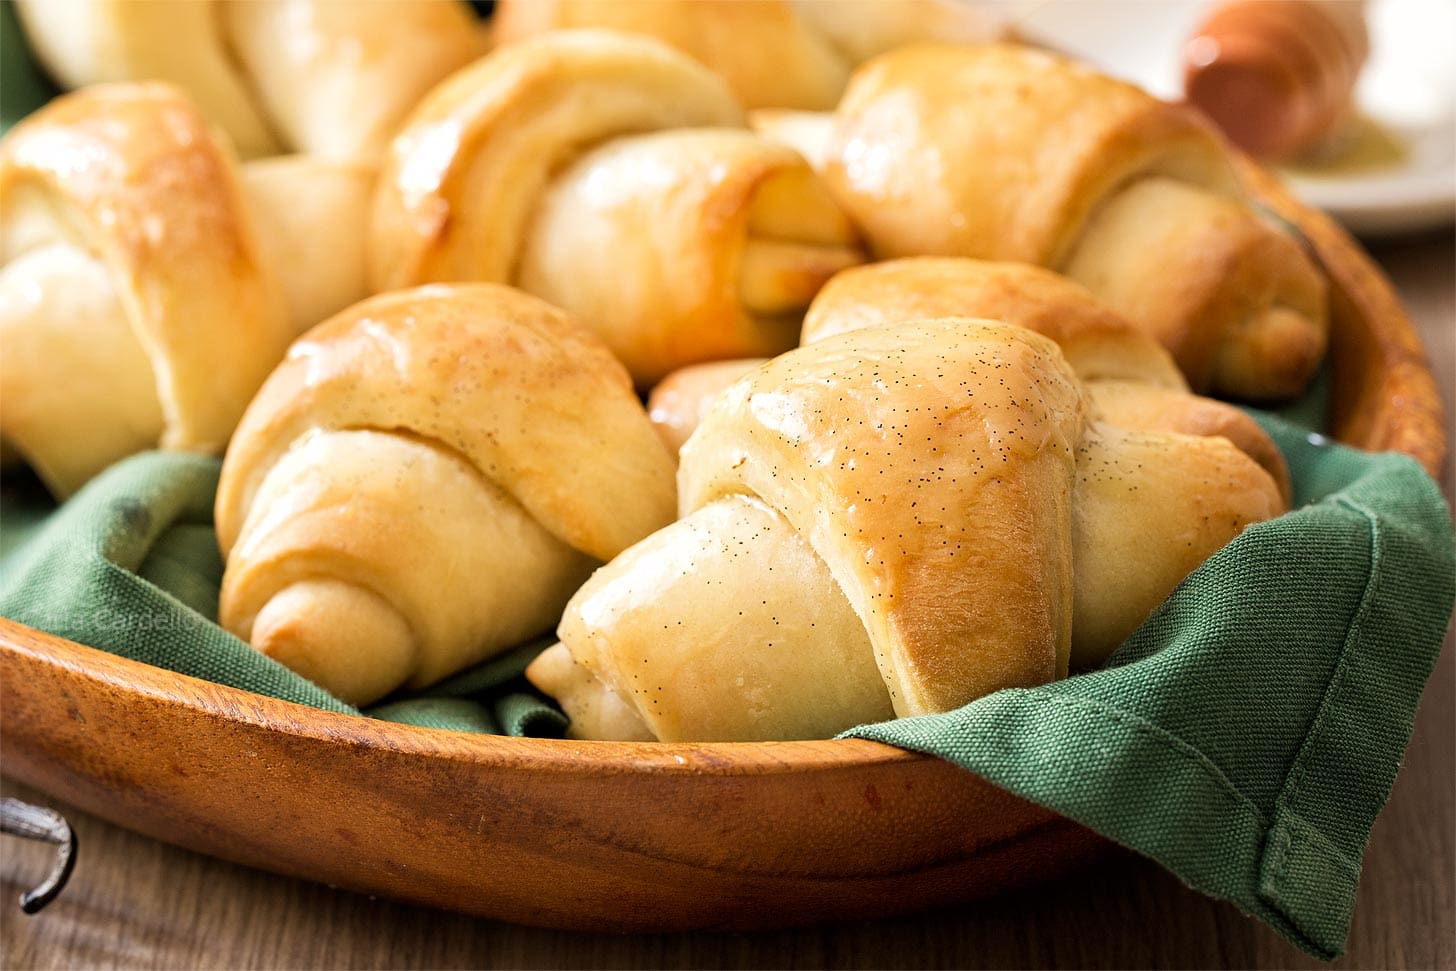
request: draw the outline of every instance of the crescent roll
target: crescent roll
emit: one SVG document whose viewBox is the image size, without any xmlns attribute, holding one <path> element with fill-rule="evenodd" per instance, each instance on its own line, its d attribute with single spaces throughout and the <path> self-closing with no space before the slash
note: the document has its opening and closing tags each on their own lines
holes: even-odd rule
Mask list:
<svg viewBox="0 0 1456 971">
<path fill-rule="evenodd" d="M 901 48 L 878 57 L 857 71 L 831 120 L 771 113 L 756 118 L 761 129 L 802 147 L 806 157 L 819 160 L 826 183 L 880 258 L 924 255 L 1019 261 L 1049 267 L 1077 281 L 1169 348 L 1195 390 L 1254 400 L 1283 400 L 1301 393 L 1323 357 L 1328 333 L 1325 280 L 1293 238 L 1258 217 L 1246 202 L 1224 144 L 1197 114 L 1049 53 L 1001 43 L 975 47 L 925 44 Z"/>
<path fill-rule="evenodd" d="M 510 43 L 552 29 L 601 28 L 650 36 L 685 53 L 720 75 L 743 103 L 752 108 L 772 106 L 827 110 L 836 104 L 855 66 L 881 52 L 906 43 L 928 40 L 967 43 L 987 42 L 1003 35 L 1002 23 L 987 11 L 962 0 L 735 0 L 726 3 L 697 0 L 498 0 L 493 34 L 497 43 Z"/>
<path fill-rule="evenodd" d="M 67 89 L 107 81 L 156 80 L 172 82 L 190 93 L 206 117 L 227 131 L 245 158 L 297 151 L 340 159 L 377 159 L 405 113 L 441 78 L 484 52 L 484 35 L 467 6 L 457 0 L 113 0 L 20 0 L 18 11 L 30 45 L 50 74 Z"/>
<path fill-rule="evenodd" d="M 1048 270 L 1027 264 L 948 258 L 917 257 L 882 262 L 845 270 L 826 283 L 806 313 L 802 335 L 804 345 L 858 328 L 889 325 L 912 319 L 957 316 L 991 318 L 1024 327 L 1054 340 L 1105 419 L 1124 428 L 1224 436 L 1267 470 L 1287 501 L 1292 491 L 1286 462 L 1268 435 L 1245 412 L 1219 401 L 1192 394 L 1168 352 L 1125 318 L 1102 305 L 1087 289 Z M 760 363 L 752 359 L 695 366 L 675 372 L 653 389 L 648 414 L 675 452 L 693 431 L 718 393 Z"/>
<path fill-rule="evenodd" d="M 294 336 L 367 296 L 367 219 L 376 173 L 374 164 L 298 154 L 253 160 L 241 164 L 240 181 L 259 239 L 263 262 L 282 287 Z"/>
<path fill-rule="evenodd" d="M 659 434 L 674 456 L 705 417 L 716 396 L 744 375 L 766 362 L 764 358 L 739 358 L 684 367 L 671 373 L 654 387 L 648 398 L 648 414 Z"/>
<path fill-rule="evenodd" d="M 481 280 L 512 283 L 574 313 L 599 332 L 642 386 L 685 364 L 734 356 L 769 356 L 795 345 L 801 313 L 825 279 L 862 258 L 854 231 L 807 164 L 794 151 L 743 130 L 743 111 L 721 80 L 681 53 L 650 39 L 601 31 L 560 31 L 505 46 L 439 85 L 413 113 L 396 140 L 382 173 L 375 200 L 370 258 L 372 283 L 378 290 L 430 281 Z"/>
<path fill-rule="evenodd" d="M 1053 341 L 1012 324 L 954 318 L 852 330 L 790 352 L 761 365 L 720 394 L 680 455 L 678 520 L 599 569 L 568 604 L 554 645 L 531 666 L 527 677 L 562 703 L 578 737 L 740 740 L 824 737 L 864 721 L 950 710 L 996 689 L 1041 684 L 1104 658 L 1186 574 L 1245 527 L 1281 511 L 1280 492 L 1266 471 L 1223 438 L 1128 430 L 1100 421 L 1082 386 Z"/>
<path fill-rule="evenodd" d="M 990 318 L 1025 327 L 1055 341 L 1103 416 L 1113 424 L 1132 429 L 1173 431 L 1194 435 L 1223 435 L 1266 469 L 1274 479 L 1287 503 L 1292 491 L 1287 464 L 1269 436 L 1245 412 L 1222 402 L 1192 394 L 1167 351 L 1123 316 L 1109 309 L 1083 286 L 1050 271 L 1029 264 L 923 257 L 882 262 L 843 271 L 823 288 L 806 314 L 801 342 L 807 344 L 829 335 L 864 326 L 881 326 L 915 318 L 963 315 Z"/>
<path fill-rule="evenodd" d="M 1186 391 L 1188 385 L 1168 352 L 1080 285 L 1054 272 L 1030 264 L 966 259 L 921 257 L 886 261 L 846 270 L 827 282 L 806 313 L 800 341 L 805 345 L 843 331 L 919 318 L 970 316 L 1000 320 L 1033 330 L 1056 341 L 1071 366 L 1083 380 L 1122 379 Z"/>
<path fill-rule="evenodd" d="M 216 504 L 217 537 L 227 560 L 220 601 L 220 623 L 258 649 L 352 703 L 366 704 L 402 686 L 420 688 L 548 629 L 595 562 L 609 559 L 671 520 L 674 507 L 673 462 L 648 421 L 625 371 L 593 334 L 555 307 L 502 285 L 434 285 L 372 297 L 319 325 L 296 343 L 253 401 L 227 452 Z"/>
<path fill-rule="evenodd" d="M 14 127 L 0 143 L 0 393 L 0 436 L 30 462 L 54 493 L 64 497 L 115 460 L 148 447 L 220 452 L 252 395 L 283 354 L 291 335 L 280 286 L 269 272 L 231 155 L 187 99 L 169 85 L 101 85 L 55 100 Z"/>
</svg>

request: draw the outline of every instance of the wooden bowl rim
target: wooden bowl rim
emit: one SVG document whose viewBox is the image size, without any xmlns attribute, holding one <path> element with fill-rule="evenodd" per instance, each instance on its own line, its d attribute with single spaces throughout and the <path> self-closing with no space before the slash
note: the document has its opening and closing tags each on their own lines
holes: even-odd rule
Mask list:
<svg viewBox="0 0 1456 971">
<path fill-rule="evenodd" d="M 831 771 L 851 765 L 858 767 L 930 760 L 930 756 L 863 739 L 700 743 L 616 742 L 506 736 L 432 728 L 324 710 L 208 681 L 102 651 L 0 617 L 0 649 L 22 653 L 47 665 L 64 668 L 75 675 L 159 701 L 274 731 L 331 742 L 348 737 L 366 745 L 387 742 L 390 750 L 420 756 L 545 772 L 580 773 L 584 768 L 664 774 L 758 775 Z"/>
</svg>

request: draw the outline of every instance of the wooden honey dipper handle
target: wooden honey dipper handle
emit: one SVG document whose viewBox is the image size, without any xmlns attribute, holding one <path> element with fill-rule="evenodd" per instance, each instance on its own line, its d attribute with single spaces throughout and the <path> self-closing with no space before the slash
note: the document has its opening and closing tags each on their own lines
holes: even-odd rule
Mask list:
<svg viewBox="0 0 1456 971">
<path fill-rule="evenodd" d="M 1364 18 L 1364 0 L 1235 0 L 1213 9 L 1184 48 L 1185 88 L 1188 100 L 1213 118 L 1236 145 L 1263 159 L 1287 159 L 1310 152 L 1337 132 L 1348 115 L 1354 85 L 1370 49 Z"/>
</svg>

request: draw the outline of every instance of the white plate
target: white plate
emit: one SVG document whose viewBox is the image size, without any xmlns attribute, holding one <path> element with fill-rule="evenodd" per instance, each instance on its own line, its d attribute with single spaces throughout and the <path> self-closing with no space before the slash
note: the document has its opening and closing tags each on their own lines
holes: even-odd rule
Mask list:
<svg viewBox="0 0 1456 971">
<path fill-rule="evenodd" d="M 1390 167 L 1348 174 L 1318 174 L 1286 169 L 1285 176 L 1303 200 L 1328 211 L 1356 233 L 1375 235 L 1430 229 L 1456 221 L 1456 3 L 1451 0 L 1369 0 L 1367 15 L 1373 49 L 1356 91 L 1359 110 L 1402 141 L 1408 151 L 1404 160 Z M 1077 54 L 1110 73 L 1131 80 L 1162 98 L 1181 99 L 1181 48 L 1212 4 L 1209 0 L 1001 0 L 1020 31 L 1051 46 Z"/>
</svg>

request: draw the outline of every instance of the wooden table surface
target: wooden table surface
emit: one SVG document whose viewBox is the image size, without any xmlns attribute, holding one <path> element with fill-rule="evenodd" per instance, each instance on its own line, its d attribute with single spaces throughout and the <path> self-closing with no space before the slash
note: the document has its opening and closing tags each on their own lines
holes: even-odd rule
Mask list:
<svg viewBox="0 0 1456 971">
<path fill-rule="evenodd" d="M 977 906 L 878 922 L 753 934 L 705 933 L 633 937 L 544 931 L 482 921 L 380 901 L 201 857 L 127 832 L 53 801 L 10 780 L 0 780 L 0 792 L 62 809 L 78 833 L 81 855 L 73 879 L 60 899 L 40 915 L 25 918 L 10 901 L 44 875 L 51 849 L 5 837 L 0 849 L 0 965 L 8 969 L 98 967 L 236 968 L 675 967 L 1321 967 L 1231 906 L 1201 897 L 1152 864 L 1130 855 L 1077 880 Z M 1335 968 L 1456 968 L 1456 659 L 1450 634 L 1426 693 L 1407 758 L 1369 845 L 1347 954 Z M 1456 247 L 1450 234 L 1377 245 L 1373 250 L 1402 291 L 1439 376 L 1448 411 L 1456 396 Z M 1456 490 L 1449 456 L 1442 479 L 1449 500 Z"/>
</svg>

